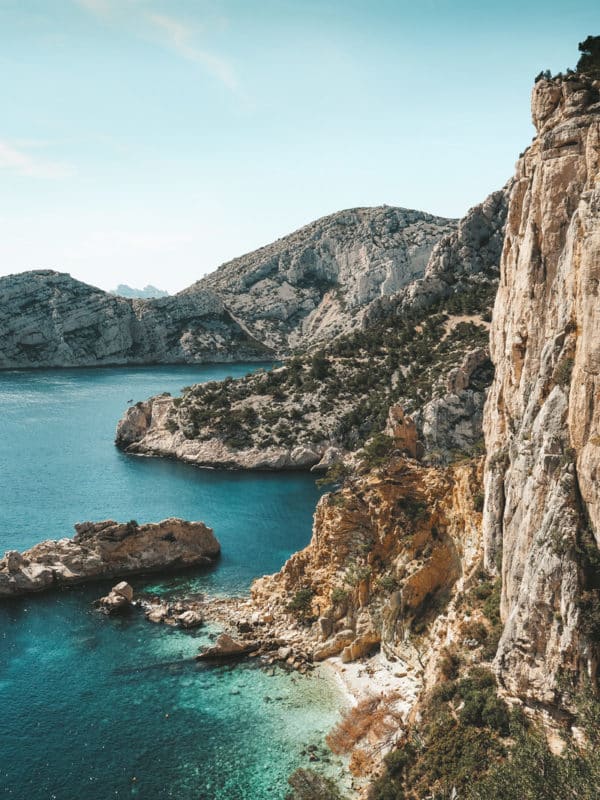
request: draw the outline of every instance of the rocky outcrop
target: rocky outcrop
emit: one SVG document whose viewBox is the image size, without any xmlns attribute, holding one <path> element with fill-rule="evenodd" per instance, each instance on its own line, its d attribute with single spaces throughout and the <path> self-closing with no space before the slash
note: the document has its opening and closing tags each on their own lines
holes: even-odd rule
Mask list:
<svg viewBox="0 0 600 800">
<path fill-rule="evenodd" d="M 225 264 L 187 291 L 208 290 L 216 294 L 257 339 L 278 352 L 328 339 L 356 326 L 362 311 L 376 298 L 393 294 L 423 274 L 434 246 L 443 236 L 454 230 L 457 222 L 418 211 L 384 206 L 344 210 L 320 219 L 269 245 Z"/>
<path fill-rule="evenodd" d="M 252 337 L 232 316 L 218 296 L 208 290 L 152 300 L 129 299 L 115 296 L 76 280 L 65 274 L 47 270 L 39 270 L 0 278 L 0 369 L 15 368 L 91 366 L 107 364 L 190 363 L 266 359 L 272 357 L 271 351 Z"/>
<path fill-rule="evenodd" d="M 455 226 L 456 222 L 415 211 L 385 207 L 344 211 L 324 218 L 268 246 L 223 265 L 220 269 L 177 295 L 152 299 L 134 299 L 111 294 L 50 270 L 38 270 L 0 278 L 0 368 L 94 366 L 101 364 L 189 363 L 265 360 L 330 336 L 357 324 L 359 314 L 373 298 L 394 292 L 423 273 L 434 244 Z"/>
<path fill-rule="evenodd" d="M 127 582 L 121 581 L 112 588 L 108 595 L 102 597 L 94 604 L 98 607 L 105 613 L 110 615 L 124 611 L 130 608 L 132 603 L 134 594 L 133 589 Z"/>
<path fill-rule="evenodd" d="M 0 562 L 0 597 L 16 596 L 85 582 L 90 580 L 119 577 L 133 574 L 211 564 L 220 554 L 220 546 L 211 529 L 200 522 L 188 522 L 174 517 L 157 523 L 139 525 L 135 522 L 119 523 L 112 521 L 81 523 L 75 526 L 76 534 L 72 539 L 46 540 L 23 553 L 8 551 Z"/>
<path fill-rule="evenodd" d="M 436 397 L 417 410 L 414 416 L 415 425 L 419 435 L 421 452 L 428 463 L 443 464 L 465 455 L 483 453 L 482 425 L 484 404 L 488 388 L 494 374 L 487 348 L 477 348 L 467 352 L 459 365 L 449 370 L 445 378 L 444 393 Z"/>
<path fill-rule="evenodd" d="M 488 322 L 497 282 L 499 243 L 505 222 L 506 190 L 491 195 L 482 205 L 471 210 L 455 232 L 445 237 L 434 249 L 427 266 L 426 277 L 412 282 L 390 299 L 372 301 L 366 310 L 361 330 L 340 336 L 320 349 L 294 358 L 284 367 L 266 375 L 253 375 L 234 381 L 190 387 L 181 398 L 155 397 L 126 411 L 117 428 L 116 444 L 129 452 L 169 456 L 202 466 L 250 469 L 290 469 L 325 468 L 348 452 L 356 451 L 370 435 L 382 431 L 390 406 L 399 406 L 414 418 L 418 442 L 406 443 L 408 455 L 428 454 L 431 463 L 448 463 L 458 453 L 473 453 L 480 446 L 483 404 L 492 373 L 486 353 Z"/>
<path fill-rule="evenodd" d="M 368 328 L 375 318 L 393 313 L 399 316 L 421 309 L 425 309 L 453 296 L 458 296 L 473 283 L 480 285 L 483 291 L 487 283 L 496 284 L 503 244 L 509 195 L 512 181 L 501 189 L 492 193 L 482 203 L 471 208 L 459 222 L 457 228 L 443 236 L 433 249 L 423 276 L 414 280 L 392 296 L 385 296 L 372 303 L 364 316 L 363 327 Z"/>
<path fill-rule="evenodd" d="M 303 631 L 303 646 L 316 662 L 339 655 L 344 662 L 351 662 L 380 648 L 394 668 L 422 685 L 434 677 L 441 648 L 465 637 L 461 630 L 473 609 L 461 609 L 456 599 L 476 581 L 482 557 L 481 518 L 477 498 L 481 488 L 481 462 L 471 462 L 445 469 L 425 468 L 411 460 L 395 459 L 381 469 L 349 482 L 343 490 L 324 497 L 317 507 L 312 538 L 308 547 L 292 556 L 278 574 L 258 579 L 251 588 L 253 602 L 272 623 L 276 636 L 294 635 L 296 629 Z"/>
<path fill-rule="evenodd" d="M 201 653 L 196 656 L 196 660 L 211 661 L 222 661 L 238 659 L 255 651 L 258 649 L 258 644 L 253 642 L 241 641 L 236 640 L 226 633 L 222 633 L 218 637 L 214 645 L 204 649 Z"/>
<path fill-rule="evenodd" d="M 600 542 L 600 493 L 598 477 L 600 458 L 600 306 L 598 300 L 600 269 L 600 82 L 576 75 L 565 79 L 538 80 L 532 94 L 532 114 L 538 137 L 519 160 L 510 199 L 500 281 L 492 323 L 491 356 L 497 370 L 485 411 L 484 429 L 488 454 L 485 475 L 486 496 L 484 522 L 486 561 L 490 570 L 497 565 L 502 574 L 502 615 L 505 625 L 495 666 L 505 690 L 527 702 L 555 708 L 563 703 L 562 689 L 573 678 L 595 673 L 598 656 L 597 622 L 600 606 L 597 546 Z"/>
</svg>

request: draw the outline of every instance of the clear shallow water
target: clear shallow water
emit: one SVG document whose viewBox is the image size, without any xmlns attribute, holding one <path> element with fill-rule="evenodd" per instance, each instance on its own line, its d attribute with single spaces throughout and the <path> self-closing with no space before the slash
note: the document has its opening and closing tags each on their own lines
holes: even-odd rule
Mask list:
<svg viewBox="0 0 600 800">
<path fill-rule="evenodd" d="M 142 800 L 205 800 L 283 798 L 288 774 L 297 766 L 308 765 L 308 756 L 300 754 L 307 744 L 318 744 L 337 717 L 340 699 L 330 680 L 318 675 L 303 679 L 277 670 L 273 675 L 248 664 L 234 669 L 196 665 L 192 658 L 211 633 L 202 630 L 193 634 L 150 624 L 135 614 L 118 620 L 101 617 L 89 605 L 104 589 L 102 584 L 60 593 L 21 599 L 0 605 L 0 795 L 25 800 L 106 800 L 111 797 L 138 797 Z M 161 391 L 178 392 L 185 384 L 248 372 L 248 365 L 199 366 L 0 373 L 0 549 L 24 549 L 42 538 L 71 536 L 73 523 L 84 519 L 157 520 L 172 515 L 202 520 L 213 527 L 223 547 L 223 557 L 215 569 L 167 577 L 132 578 L 133 588 L 169 591 L 190 587 L 223 593 L 246 592 L 253 577 L 278 569 L 289 554 L 307 543 L 318 492 L 310 475 L 222 473 L 161 460 L 127 457 L 113 446 L 115 423 L 130 399 L 136 401 Z"/>
</svg>

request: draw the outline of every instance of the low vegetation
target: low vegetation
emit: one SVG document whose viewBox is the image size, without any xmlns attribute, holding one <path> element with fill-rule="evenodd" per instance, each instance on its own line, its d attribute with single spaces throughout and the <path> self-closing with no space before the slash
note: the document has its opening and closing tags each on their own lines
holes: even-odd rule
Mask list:
<svg viewBox="0 0 600 800">
<path fill-rule="evenodd" d="M 374 435 L 384 431 L 389 406 L 399 403 L 410 413 L 444 392 L 447 371 L 460 364 L 466 350 L 487 345 L 488 333 L 483 320 L 491 308 L 496 286 L 494 275 L 474 277 L 452 296 L 434 306 L 401 316 L 393 312 L 370 323 L 368 328 L 342 336 L 320 349 L 291 357 L 283 367 L 241 378 L 185 387 L 181 398 L 174 401 L 168 423 L 169 431 L 181 430 L 186 438 L 202 440 L 220 439 L 233 449 L 304 446 L 321 448 L 330 444 L 349 451 L 357 451 Z M 385 455 L 386 441 L 380 439 L 368 447 L 364 456 L 374 464 Z M 472 377 L 473 389 L 485 389 L 492 377 L 490 370 L 481 369 Z"/>
</svg>

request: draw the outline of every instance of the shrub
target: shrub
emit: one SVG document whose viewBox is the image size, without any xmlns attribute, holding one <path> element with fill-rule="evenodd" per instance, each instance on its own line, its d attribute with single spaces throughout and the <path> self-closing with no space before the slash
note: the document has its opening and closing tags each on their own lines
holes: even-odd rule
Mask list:
<svg viewBox="0 0 600 800">
<path fill-rule="evenodd" d="M 554 378 L 556 383 L 561 386 L 565 387 L 570 384 L 574 361 L 572 357 L 566 355 L 560 362 L 556 368 Z"/>
<path fill-rule="evenodd" d="M 460 657 L 455 649 L 445 648 L 441 653 L 440 666 L 440 670 L 443 676 L 448 680 L 454 680 L 458 677 L 461 661 Z"/>
<path fill-rule="evenodd" d="M 314 595 L 313 589 L 309 587 L 303 587 L 297 591 L 288 604 L 287 609 L 303 619 L 311 610 L 312 606 L 312 599 Z"/>
<path fill-rule="evenodd" d="M 391 593 L 399 588 L 399 584 L 397 579 L 393 575 L 389 574 L 385 574 L 380 577 L 377 582 L 377 585 L 379 589 L 387 593 Z"/>
<path fill-rule="evenodd" d="M 579 43 L 578 48 L 582 54 L 580 57 L 576 67 L 576 72 L 586 74 L 595 79 L 600 79 L 600 36 L 588 36 L 583 43 Z"/>
<path fill-rule="evenodd" d="M 462 630 L 465 639 L 473 640 L 480 644 L 487 639 L 488 631 L 486 627 L 482 622 L 474 620 L 470 620 L 463 625 Z"/>
<path fill-rule="evenodd" d="M 293 791 L 286 794 L 286 800 L 343 800 L 339 790 L 332 780 L 318 774 L 312 770 L 300 768 L 295 771 L 287 780 Z"/>
<path fill-rule="evenodd" d="M 316 481 L 317 486 L 338 485 L 343 484 L 347 478 L 351 475 L 351 469 L 342 462 L 336 462 L 330 466 L 324 476 Z"/>
<path fill-rule="evenodd" d="M 365 465 L 372 468 L 383 464 L 391 454 L 393 447 L 393 438 L 382 433 L 378 433 L 365 445 L 362 451 L 362 459 Z"/>
<path fill-rule="evenodd" d="M 349 593 L 340 587 L 335 587 L 331 593 L 331 603 L 334 605 L 343 605 L 347 602 L 349 597 Z"/>
</svg>

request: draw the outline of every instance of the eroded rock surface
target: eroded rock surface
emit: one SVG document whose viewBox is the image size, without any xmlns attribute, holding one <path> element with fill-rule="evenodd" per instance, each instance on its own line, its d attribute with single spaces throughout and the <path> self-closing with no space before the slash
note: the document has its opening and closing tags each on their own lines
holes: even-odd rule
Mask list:
<svg viewBox="0 0 600 800">
<path fill-rule="evenodd" d="M 101 578 L 107 578 L 212 563 L 220 554 L 220 546 L 211 529 L 200 522 L 190 522 L 176 518 L 170 518 L 160 522 L 140 525 L 134 522 L 120 524 L 111 520 L 81 523 L 75 526 L 76 534 L 72 539 L 48 540 L 36 545 L 22 554 L 15 551 L 8 551 L 0 562 L 0 596 L 13 596 L 51 589 Z"/>
<path fill-rule="evenodd" d="M 600 541 L 600 502 L 598 471 L 600 460 L 600 309 L 598 298 L 600 273 L 600 83 L 581 77 L 538 81 L 532 94 L 532 114 L 538 136 L 519 161 L 510 199 L 500 281 L 492 323 L 491 356 L 497 370 L 486 407 L 484 425 L 487 450 L 484 528 L 487 566 L 502 568 L 502 614 L 505 626 L 496 663 L 499 679 L 510 693 L 528 702 L 552 705 L 561 702 L 561 681 L 595 671 L 598 653 L 589 627 L 599 606 L 596 587 L 588 585 L 591 552 Z"/>
<path fill-rule="evenodd" d="M 269 359 L 272 352 L 253 338 L 232 316 L 219 297 L 209 290 L 189 292 L 183 295 L 150 300 L 130 299 L 116 296 L 73 279 L 69 275 L 48 270 L 41 270 L 0 277 L 0 368 L 96 366 L 104 364 L 187 363 Z"/>
<path fill-rule="evenodd" d="M 329 338 L 356 326 L 362 310 L 378 297 L 393 294 L 424 273 L 434 245 L 457 226 L 455 221 L 408 209 L 384 207 L 348 209 L 322 218 L 267 246 L 229 262 L 194 285 L 191 289 L 208 289 L 220 297 L 256 338 L 277 351 Z"/>
<path fill-rule="evenodd" d="M 132 299 L 114 295 L 72 279 L 69 275 L 49 270 L 31 271 L 0 278 L 0 368 L 92 366 L 103 364 L 188 363 L 268 360 L 297 346 L 309 344 L 358 324 L 359 313 L 376 297 L 394 292 L 423 273 L 434 244 L 455 227 L 456 222 L 417 211 L 385 207 L 346 210 L 323 218 L 274 243 L 221 266 L 218 270 L 175 296 L 152 299 Z"/>
</svg>

